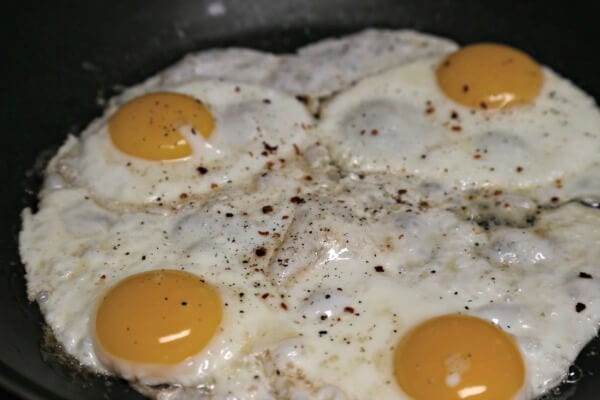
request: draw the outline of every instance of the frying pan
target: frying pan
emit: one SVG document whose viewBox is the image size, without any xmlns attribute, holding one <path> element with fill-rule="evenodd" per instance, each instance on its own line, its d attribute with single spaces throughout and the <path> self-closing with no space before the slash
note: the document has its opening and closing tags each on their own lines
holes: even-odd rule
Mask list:
<svg viewBox="0 0 600 400">
<path fill-rule="evenodd" d="M 58 361 L 53 353 L 45 351 L 42 318 L 36 304 L 30 304 L 25 297 L 24 271 L 17 254 L 17 235 L 20 228 L 19 212 L 25 206 L 35 207 L 37 190 L 41 181 L 40 168 L 69 132 L 75 133 L 102 111 L 100 101 L 116 93 L 120 85 L 131 85 L 167 66 L 189 51 L 214 47 L 241 46 L 277 52 L 289 52 L 301 45 L 329 36 L 346 34 L 370 26 L 392 28 L 411 28 L 449 37 L 463 43 L 478 41 L 499 41 L 518 47 L 572 80 L 598 100 L 600 96 L 600 79 L 597 41 L 600 37 L 600 25 L 593 19 L 600 15 L 600 7 L 591 2 L 510 1 L 495 2 L 469 1 L 310 0 L 294 1 L 242 0 L 220 1 L 105 1 L 29 3 L 22 1 L 4 6 L 2 29 L 4 75 L 2 81 L 2 121 L 4 145 L 0 146 L 3 192 L 0 198 L 3 225 L 0 256 L 0 386 L 20 399 L 143 399 L 120 380 L 87 374 Z M 578 385 L 562 385 L 558 398 L 585 400 L 597 399 L 600 392 L 600 341 L 596 337 L 575 362 L 584 371 Z"/>
</svg>

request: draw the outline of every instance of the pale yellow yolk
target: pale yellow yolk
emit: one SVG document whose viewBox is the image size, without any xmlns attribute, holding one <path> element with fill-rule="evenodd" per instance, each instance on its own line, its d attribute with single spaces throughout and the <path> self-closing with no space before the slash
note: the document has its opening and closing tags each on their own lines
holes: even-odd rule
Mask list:
<svg viewBox="0 0 600 400">
<path fill-rule="evenodd" d="M 178 93 L 161 92 L 147 94 L 133 99 L 121 106 L 111 117 L 108 123 L 109 134 L 114 145 L 120 150 L 132 156 L 150 160 L 174 160 L 189 157 L 192 153 L 191 147 L 179 131 L 181 127 L 189 127 L 192 133 L 200 134 L 207 139 L 211 136 L 215 123 L 212 115 L 205 105 L 193 97 Z"/>
<path fill-rule="evenodd" d="M 485 400 L 512 399 L 524 385 L 525 373 L 525 365 L 520 352 L 511 336 L 490 322 L 471 316 L 455 314 L 433 318 L 412 329 L 400 342 L 395 352 L 394 365 L 396 379 L 403 391 L 416 400 L 446 400 L 453 399 Z"/>
<path fill-rule="evenodd" d="M 222 317 L 222 303 L 217 291 L 198 277 L 186 272 L 171 270 L 159 270 L 134 275 L 121 281 L 108 291 L 98 308 L 95 321 L 96 339 L 103 350 L 111 356 L 128 361 L 150 364 L 176 364 L 203 350 L 214 335 L 220 324 Z"/>
<path fill-rule="evenodd" d="M 541 68 L 533 59 L 526 54 L 516 49 L 504 45 L 487 43 L 467 46 L 451 54 L 441 62 L 436 71 L 437 82 L 442 91 L 453 100 L 466 106 L 487 109 L 498 109 L 516 104 L 532 102 L 538 95 L 542 87 L 543 79 Z"/>
</svg>

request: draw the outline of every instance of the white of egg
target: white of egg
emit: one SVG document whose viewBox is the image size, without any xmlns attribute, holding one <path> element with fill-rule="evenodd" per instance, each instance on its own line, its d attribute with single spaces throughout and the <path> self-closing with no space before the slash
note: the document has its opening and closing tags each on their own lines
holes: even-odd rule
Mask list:
<svg viewBox="0 0 600 400">
<path fill-rule="evenodd" d="M 489 110 L 469 108 L 450 100 L 437 86 L 435 70 L 443 58 L 437 57 L 432 59 L 420 60 L 363 80 L 355 86 L 337 96 L 325 107 L 317 130 L 327 144 L 336 163 L 346 170 L 365 173 L 386 172 L 402 175 L 414 175 L 424 180 L 443 183 L 448 187 L 457 186 L 462 189 L 497 187 L 509 190 L 526 189 L 552 185 L 558 180 L 567 180 L 591 166 L 600 150 L 600 114 L 593 100 L 579 89 L 547 68 L 542 69 L 544 82 L 541 91 L 531 104 L 523 104 L 500 110 Z"/>
<path fill-rule="evenodd" d="M 167 91 L 189 95 L 203 102 L 216 122 L 214 130 L 208 139 L 184 126 L 178 129 L 193 150 L 190 156 L 180 160 L 154 161 L 131 156 L 116 148 L 111 139 L 106 119 L 92 124 L 79 139 L 71 138 L 59 152 L 59 156 L 50 162 L 49 173 L 64 177 L 68 185 L 87 188 L 92 196 L 102 202 L 117 208 L 129 205 L 170 204 L 178 202 L 180 198 L 205 194 L 216 188 L 231 185 L 244 184 L 272 164 L 279 164 L 281 159 L 293 157 L 305 146 L 309 137 L 307 133 L 313 121 L 303 105 L 291 96 L 263 87 L 207 80 L 190 82 L 176 87 L 156 89 L 161 92 Z"/>
<path fill-rule="evenodd" d="M 357 33 L 339 38 L 325 40 L 299 48 L 294 54 L 275 55 L 254 50 L 244 49 L 216 49 L 188 54 L 180 61 L 144 83 L 145 86 L 153 87 L 178 85 L 192 79 L 224 79 L 228 81 L 263 85 L 305 98 L 312 112 L 318 109 L 320 99 L 345 89 L 355 82 L 366 77 L 403 64 L 422 58 L 446 54 L 457 49 L 457 44 L 450 40 L 410 30 L 382 30 L 368 29 Z"/>
</svg>

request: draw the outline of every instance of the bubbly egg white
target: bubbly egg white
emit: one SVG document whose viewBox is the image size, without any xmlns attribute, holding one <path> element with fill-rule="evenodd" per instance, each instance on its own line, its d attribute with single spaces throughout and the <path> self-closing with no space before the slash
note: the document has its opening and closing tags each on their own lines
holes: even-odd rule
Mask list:
<svg viewBox="0 0 600 400">
<path fill-rule="evenodd" d="M 24 209 L 19 251 L 26 268 L 29 299 L 37 301 L 48 325 L 65 351 L 94 372 L 109 373 L 116 367 L 94 350 L 93 311 L 108 288 L 130 275 L 157 269 L 181 269 L 197 275 L 216 288 L 224 302 L 223 321 L 215 337 L 202 352 L 173 367 L 159 370 L 129 363 L 117 366 L 144 394 L 162 400 L 205 399 L 406 399 L 392 372 L 394 349 L 404 334 L 423 321 L 442 314 L 462 313 L 490 320 L 514 337 L 526 363 L 526 383 L 516 399 L 537 397 L 559 383 L 582 347 L 595 335 L 600 322 L 598 263 L 600 259 L 600 211 L 567 201 L 585 194 L 591 202 L 600 192 L 588 184 L 596 175 L 598 111 L 590 97 L 546 68 L 543 92 L 534 105 L 495 114 L 470 111 L 445 99 L 432 79 L 434 62 L 458 47 L 450 41 L 412 31 L 371 31 L 310 45 L 293 55 L 278 56 L 245 49 L 212 50 L 194 54 L 113 100 L 105 116 L 91 124 L 80 137 L 70 137 L 49 165 L 37 213 Z M 196 153 L 189 162 L 177 164 L 135 160 L 113 150 L 104 121 L 124 100 L 166 87 L 203 98 L 215 116 L 217 129 L 210 147 L 200 138 L 186 136 Z M 318 127 L 308 112 L 320 111 L 320 100 L 339 91 L 324 107 Z M 202 163 L 209 171 L 200 178 L 196 169 Z M 297 102 L 292 95 L 302 95 L 308 104 Z M 149 386 L 166 380 L 170 387 Z M 391 131 L 403 134 L 390 140 Z"/>
</svg>

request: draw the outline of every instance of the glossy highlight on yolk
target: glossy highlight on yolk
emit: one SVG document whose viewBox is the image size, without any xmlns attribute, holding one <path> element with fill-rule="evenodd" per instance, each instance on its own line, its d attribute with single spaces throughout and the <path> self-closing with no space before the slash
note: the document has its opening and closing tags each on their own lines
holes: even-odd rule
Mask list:
<svg viewBox="0 0 600 400">
<path fill-rule="evenodd" d="M 186 272 L 173 270 L 157 270 L 134 275 L 123 280 L 110 289 L 101 302 L 97 310 L 95 322 L 96 339 L 102 350 L 110 356 L 129 361 L 150 364 L 176 364 L 201 351 L 213 337 L 220 324 L 222 317 L 222 302 L 216 290 L 196 276 Z"/>
<path fill-rule="evenodd" d="M 179 130 L 185 126 L 193 128 L 193 132 L 199 133 L 208 139 L 211 135 L 215 124 L 213 117 L 205 105 L 193 97 L 184 94 L 168 92 L 157 92 L 148 94 L 132 99 L 120 107 L 111 117 L 108 123 L 109 134 L 114 145 L 120 150 L 132 156 L 150 160 L 159 160 L 163 161 L 180 159 L 190 156 L 192 152 L 191 148 Z"/>
<path fill-rule="evenodd" d="M 436 70 L 436 76 L 438 85 L 445 94 L 453 100 L 466 106 L 485 109 L 498 109 L 519 104 L 532 102 L 540 92 L 543 81 L 542 71 L 537 62 L 523 52 L 505 45 L 485 43 L 466 46 L 451 54 L 439 64 Z"/>
<path fill-rule="evenodd" d="M 523 388 L 525 377 L 525 367 L 520 351 L 511 336 L 490 322 L 476 317 L 456 314 L 433 318 L 412 329 L 399 343 L 394 354 L 394 369 L 397 382 L 406 394 L 417 400 L 455 400 L 466 399 L 473 400 L 512 399 Z"/>
</svg>

